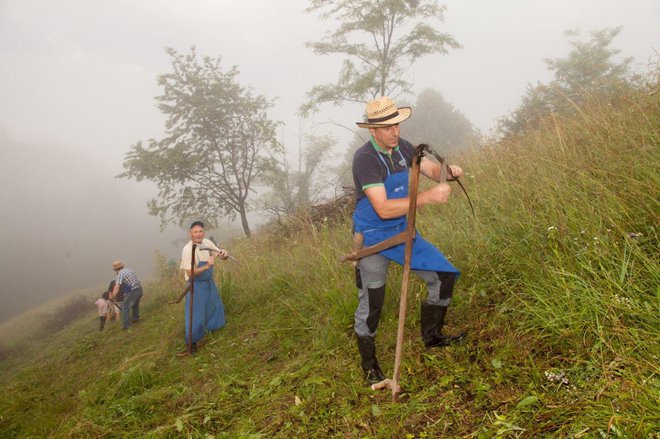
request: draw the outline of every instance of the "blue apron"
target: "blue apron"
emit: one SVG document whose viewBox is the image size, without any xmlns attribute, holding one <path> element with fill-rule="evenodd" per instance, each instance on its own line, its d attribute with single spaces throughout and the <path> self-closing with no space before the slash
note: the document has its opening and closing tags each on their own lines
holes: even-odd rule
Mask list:
<svg viewBox="0 0 660 439">
<path fill-rule="evenodd" d="M 218 291 L 213 279 L 213 269 L 209 269 L 194 278 L 193 318 L 192 333 L 192 342 L 195 343 L 202 339 L 205 333 L 221 328 L 225 325 L 225 320 L 224 307 Z M 189 339 L 189 318 L 190 294 L 187 294 L 185 305 L 185 321 L 186 343 Z M 197 266 L 200 268 L 207 264 L 207 262 L 199 262 Z"/>
<path fill-rule="evenodd" d="M 353 217 L 354 227 L 354 232 L 359 232 L 363 234 L 365 247 L 379 243 L 401 232 L 405 232 L 407 226 L 406 215 L 397 218 L 387 219 L 381 219 L 374 210 L 367 196 L 357 202 Z M 411 269 L 428 271 L 460 273 L 446 258 L 442 253 L 426 240 L 417 232 L 413 241 L 413 247 L 411 263 Z M 389 168 L 380 154 L 377 155 L 385 165 L 388 175 L 384 182 L 387 198 L 392 199 L 404 198 L 408 197 L 408 184 L 409 174 L 408 170 L 391 174 Z M 401 265 L 404 265 L 404 258 L 405 242 L 380 252 L 381 255 Z M 398 151 L 402 158 L 402 153 Z"/>
</svg>

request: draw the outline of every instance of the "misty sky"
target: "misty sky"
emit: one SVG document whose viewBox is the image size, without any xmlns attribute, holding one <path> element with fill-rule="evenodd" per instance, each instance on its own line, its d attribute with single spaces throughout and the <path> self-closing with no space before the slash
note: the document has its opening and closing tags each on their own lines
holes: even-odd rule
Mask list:
<svg viewBox="0 0 660 439">
<path fill-rule="evenodd" d="M 320 39 L 333 25 L 304 12 L 306 0 L 109 1 L 105 0 L 5 0 L 0 3 L 0 147 L 3 157 L 0 167 L 0 243 L 3 247 L 0 297 L 6 302 L 0 320 L 49 294 L 56 295 L 81 287 L 107 283 L 112 277 L 110 262 L 118 257 L 148 276 L 155 249 L 170 257 L 178 257 L 180 245 L 172 240 L 185 237 L 185 231 L 174 227 L 161 235 L 156 218 L 147 216 L 145 202 L 154 193 L 152 184 L 113 179 L 120 171 L 124 155 L 136 141 L 162 137 L 164 119 L 155 106 L 154 97 L 161 93 L 155 77 L 171 68 L 164 46 L 186 53 L 193 44 L 200 55 L 222 56 L 224 67 L 239 66 L 239 82 L 276 101 L 271 118 L 285 122 L 278 135 L 283 144 L 295 147 L 301 121 L 294 114 L 311 86 L 335 80 L 341 57 L 316 57 L 303 43 Z M 496 119 L 515 109 L 528 83 L 547 82 L 551 77 L 542 59 L 564 57 L 570 49 L 563 31 L 580 27 L 586 39 L 589 30 L 624 26 L 613 46 L 634 59 L 633 67 L 641 69 L 660 51 L 660 0 L 450 0 L 442 31 L 451 33 L 464 48 L 421 60 L 412 69 L 416 93 L 428 87 L 436 89 L 485 134 L 494 127 Z M 362 107 L 353 105 L 339 109 L 326 106 L 305 127 L 330 120 L 348 126 L 361 119 Z M 333 133 L 343 142 L 349 134 L 328 124 L 320 126 L 314 134 Z M 346 147 L 337 145 L 339 155 Z"/>
</svg>

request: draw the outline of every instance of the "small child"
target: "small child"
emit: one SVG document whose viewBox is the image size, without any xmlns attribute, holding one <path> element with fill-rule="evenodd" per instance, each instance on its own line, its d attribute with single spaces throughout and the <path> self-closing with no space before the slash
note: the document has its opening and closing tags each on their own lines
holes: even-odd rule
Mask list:
<svg viewBox="0 0 660 439">
<path fill-rule="evenodd" d="M 102 297 L 98 299 L 95 303 L 97 305 L 99 314 L 100 326 L 99 331 L 103 331 L 106 321 L 108 312 L 109 304 L 109 294 L 107 291 L 102 294 Z"/>
</svg>

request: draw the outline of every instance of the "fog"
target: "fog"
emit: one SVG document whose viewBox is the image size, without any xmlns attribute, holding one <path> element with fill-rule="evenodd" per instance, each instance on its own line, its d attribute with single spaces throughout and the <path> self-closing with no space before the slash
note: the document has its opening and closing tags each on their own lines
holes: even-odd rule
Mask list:
<svg viewBox="0 0 660 439">
<path fill-rule="evenodd" d="M 120 258 L 144 279 L 152 276 L 154 250 L 177 260 L 187 231 L 171 225 L 161 234 L 158 219 L 148 215 L 145 202 L 156 194 L 152 183 L 116 179 L 127 151 L 138 141 L 163 136 L 164 119 L 155 106 L 154 97 L 161 93 L 155 76 L 170 71 L 170 60 L 163 49 L 168 46 L 185 53 L 194 44 L 199 54 L 222 58 L 224 67 L 239 66 L 239 82 L 276 101 L 270 117 L 285 122 L 278 134 L 281 143 L 295 148 L 301 124 L 317 134 L 331 133 L 339 140 L 334 152 L 340 157 L 351 133 L 326 121 L 351 127 L 362 116 L 363 106 L 349 105 L 339 108 L 327 106 L 303 124 L 295 114 L 311 86 L 335 81 L 341 57 L 316 57 L 303 43 L 318 40 L 334 25 L 305 13 L 306 0 L 174 1 L 3 0 L 0 4 L 0 176 L 0 241 L 3 251 L 0 260 L 1 300 L 0 321 L 52 297 L 108 283 L 112 278 L 111 261 Z M 517 106 L 527 84 L 551 79 L 543 59 L 564 57 L 570 48 L 563 31 L 580 27 L 585 39 L 591 30 L 622 25 L 623 31 L 613 42 L 625 57 L 634 57 L 633 67 L 642 70 L 660 47 L 660 2 L 656 0 L 615 1 L 611 0 L 450 0 L 442 31 L 452 34 L 464 48 L 422 59 L 411 68 L 416 93 L 428 87 L 436 89 L 486 135 L 498 120 Z"/>
</svg>

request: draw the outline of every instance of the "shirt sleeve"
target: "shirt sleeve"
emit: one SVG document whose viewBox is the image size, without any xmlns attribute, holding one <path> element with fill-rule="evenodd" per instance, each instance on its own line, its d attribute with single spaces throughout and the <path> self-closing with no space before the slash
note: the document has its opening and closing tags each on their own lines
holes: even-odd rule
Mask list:
<svg viewBox="0 0 660 439">
<path fill-rule="evenodd" d="M 355 157 L 354 164 L 354 174 L 356 181 L 356 186 L 363 190 L 375 186 L 380 186 L 384 185 L 384 181 L 381 170 L 381 166 L 377 157 L 366 153 L 362 153 Z"/>
<path fill-rule="evenodd" d="M 180 269 L 185 270 L 189 270 L 191 265 L 191 252 L 188 246 L 186 245 L 182 251 Z"/>
<path fill-rule="evenodd" d="M 203 244 L 208 247 L 214 250 L 219 252 L 220 250 L 220 248 L 213 243 L 214 242 L 210 240 L 205 238 L 203 241 Z"/>
<path fill-rule="evenodd" d="M 198 251 L 196 254 L 199 261 L 204 261 L 208 262 L 208 261 L 211 257 L 211 251 L 207 250 L 203 250 L 205 251 Z M 203 246 L 204 246 L 213 250 L 218 253 L 221 250 L 210 240 L 205 238 L 202 242 Z"/>
</svg>

